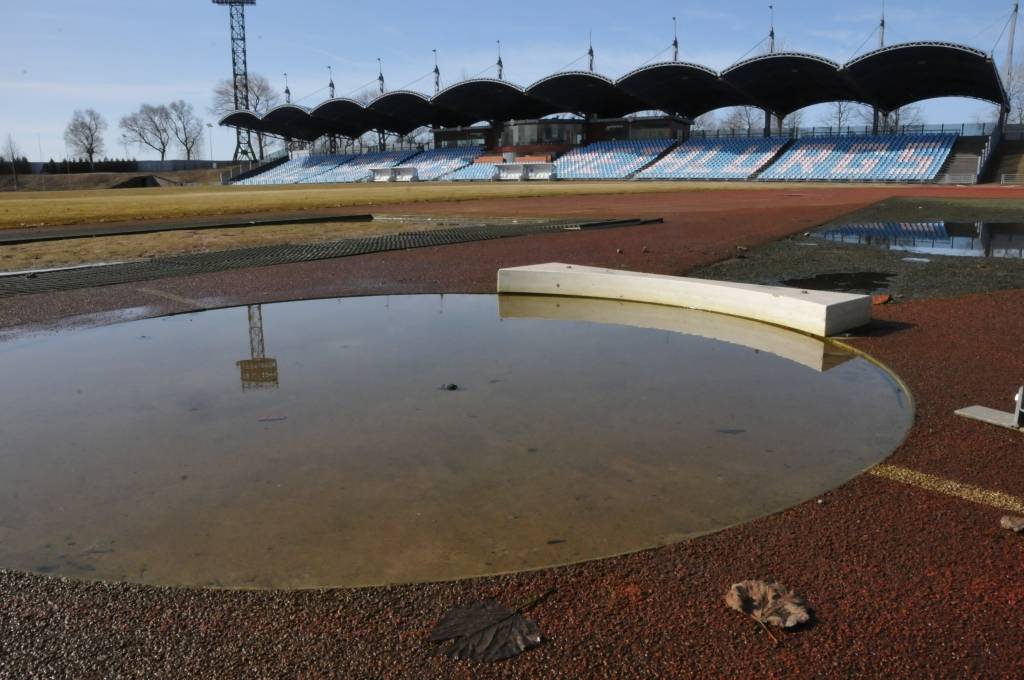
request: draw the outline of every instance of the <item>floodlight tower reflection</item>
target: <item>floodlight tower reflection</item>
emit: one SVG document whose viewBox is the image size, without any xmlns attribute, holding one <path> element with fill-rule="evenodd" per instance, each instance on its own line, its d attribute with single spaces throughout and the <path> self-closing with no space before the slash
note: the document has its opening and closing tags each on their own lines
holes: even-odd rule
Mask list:
<svg viewBox="0 0 1024 680">
<path fill-rule="evenodd" d="M 246 391 L 264 389 L 275 389 L 279 387 L 277 359 L 265 357 L 265 343 L 261 305 L 249 305 L 248 312 L 250 351 L 250 358 L 236 363 L 240 370 L 242 390 Z"/>
</svg>

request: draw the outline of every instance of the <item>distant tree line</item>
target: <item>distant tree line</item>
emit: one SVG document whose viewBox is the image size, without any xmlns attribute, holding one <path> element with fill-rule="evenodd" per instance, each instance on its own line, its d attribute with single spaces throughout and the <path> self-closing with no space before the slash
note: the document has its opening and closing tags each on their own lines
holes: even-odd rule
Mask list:
<svg viewBox="0 0 1024 680">
<path fill-rule="evenodd" d="M 139 171 L 138 161 L 134 159 L 104 159 L 91 162 L 85 158 L 77 159 L 56 161 L 52 159 L 42 165 L 42 174 L 56 175 L 65 174 L 79 174 L 93 172 L 126 173 Z M 0 175 L 9 176 L 13 174 L 22 175 L 33 174 L 30 160 L 24 157 L 15 159 L 13 166 L 9 158 L 0 156 Z"/>
<path fill-rule="evenodd" d="M 6 176 L 30 174 L 31 170 L 28 158 L 24 157 L 19 158 L 15 157 L 13 163 L 9 157 L 0 156 L 0 175 Z"/>
<path fill-rule="evenodd" d="M 126 172 L 138 172 L 138 161 L 134 159 L 102 159 L 91 162 L 86 158 L 56 161 L 51 159 L 43 165 L 43 174 L 72 174 L 94 172 L 124 173 Z"/>
</svg>

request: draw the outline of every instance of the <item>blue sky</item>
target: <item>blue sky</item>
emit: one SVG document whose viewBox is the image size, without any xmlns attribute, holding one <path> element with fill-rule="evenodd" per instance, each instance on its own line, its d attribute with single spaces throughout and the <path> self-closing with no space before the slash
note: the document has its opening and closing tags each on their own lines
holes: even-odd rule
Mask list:
<svg viewBox="0 0 1024 680">
<path fill-rule="evenodd" d="M 593 31 L 598 71 L 615 78 L 648 60 L 671 43 L 671 16 L 678 16 L 682 59 L 722 69 L 735 62 L 768 32 L 768 2 L 740 0 L 615 3 L 521 0 L 511 3 L 406 2 L 337 3 L 324 0 L 260 0 L 247 11 L 250 71 L 266 75 L 282 90 L 286 71 L 296 100 L 310 106 L 326 97 L 327 65 L 333 66 L 339 97 L 375 80 L 377 56 L 382 58 L 389 90 L 406 86 L 429 93 L 432 64 L 431 48 L 438 48 L 444 84 L 485 72 L 495 60 L 496 40 L 502 39 L 507 79 L 525 85 L 563 68 L 586 52 L 588 30 Z M 51 0 L 47 3 L 0 1 L 0 135 L 12 134 L 21 150 L 33 160 L 64 157 L 62 131 L 75 108 L 95 108 L 108 119 L 107 155 L 124 156 L 116 121 L 143 103 L 164 103 L 181 97 L 193 103 L 205 119 L 214 120 L 207 110 L 214 83 L 230 75 L 228 11 L 205 0 L 159 3 L 130 0 Z M 958 42 L 991 51 L 1013 4 L 1008 0 L 888 0 L 888 43 L 930 39 Z M 820 54 L 840 62 L 846 62 L 877 24 L 882 2 L 825 3 L 808 0 L 776 0 L 776 31 L 782 48 Z M 971 100 L 936 100 L 923 106 L 927 122 L 970 122 L 991 108 Z M 216 129 L 213 141 L 217 158 L 230 157 L 232 133 Z M 129 148 L 129 155 L 147 159 L 154 154 Z M 1005 58 L 1004 42 L 994 53 L 1000 64 Z M 809 111 L 808 125 L 821 114 Z"/>
</svg>

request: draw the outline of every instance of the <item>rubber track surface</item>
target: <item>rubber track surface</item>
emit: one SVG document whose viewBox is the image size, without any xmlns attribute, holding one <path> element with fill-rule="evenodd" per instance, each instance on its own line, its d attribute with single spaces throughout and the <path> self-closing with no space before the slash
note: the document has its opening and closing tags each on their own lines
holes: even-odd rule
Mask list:
<svg viewBox="0 0 1024 680">
<path fill-rule="evenodd" d="M 372 237 L 356 238 L 316 244 L 264 246 L 226 251 L 169 257 L 137 262 L 0 277 L 0 298 L 20 295 L 112 285 L 246 268 L 330 259 L 384 252 L 490 240 L 550 232 L 570 231 L 607 226 L 623 226 L 639 223 L 639 220 L 622 220 L 611 222 L 550 222 L 527 224 L 484 224 L 464 227 L 415 232 L 405 232 Z"/>
</svg>

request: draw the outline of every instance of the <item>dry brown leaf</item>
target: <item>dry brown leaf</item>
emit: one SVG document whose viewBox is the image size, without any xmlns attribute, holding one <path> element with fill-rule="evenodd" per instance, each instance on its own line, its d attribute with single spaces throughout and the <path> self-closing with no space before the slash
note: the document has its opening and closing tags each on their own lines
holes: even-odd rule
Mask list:
<svg viewBox="0 0 1024 680">
<path fill-rule="evenodd" d="M 478 662 L 494 662 L 514 657 L 541 644 L 542 635 L 536 623 L 522 615 L 521 610 L 511 610 L 496 602 L 490 600 L 476 603 L 468 607 L 457 607 L 450 610 L 435 627 L 429 639 L 435 642 L 452 641 L 444 652 L 450 657 Z"/>
<path fill-rule="evenodd" d="M 747 615 L 762 624 L 775 626 L 787 629 L 806 623 L 810 620 L 810 613 L 804 600 L 783 586 L 777 583 L 768 584 L 762 581 L 748 580 L 733 585 L 725 597 L 726 605 Z"/>
<path fill-rule="evenodd" d="M 1000 523 L 1002 528 L 1018 533 L 1024 533 L 1024 517 L 1004 516 Z"/>
</svg>

